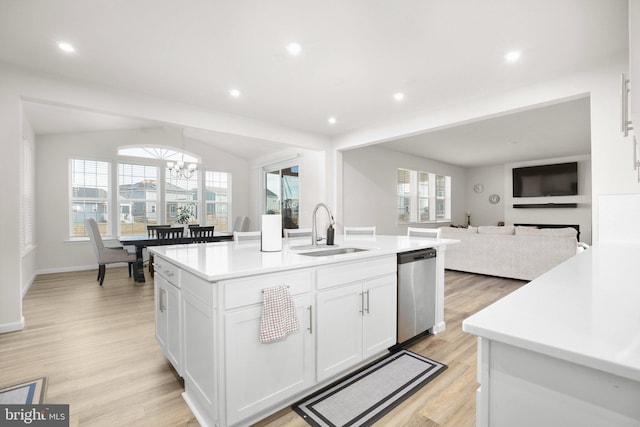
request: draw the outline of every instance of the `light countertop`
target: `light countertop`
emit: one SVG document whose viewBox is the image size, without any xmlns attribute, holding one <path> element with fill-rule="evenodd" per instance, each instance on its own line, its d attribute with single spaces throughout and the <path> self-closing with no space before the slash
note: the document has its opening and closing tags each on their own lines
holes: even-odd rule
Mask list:
<svg viewBox="0 0 640 427">
<path fill-rule="evenodd" d="M 575 256 L 516 291 L 463 321 L 463 328 L 465 332 L 572 362 L 638 381 L 640 381 L 640 246 L 615 244 L 595 246 Z"/>
<path fill-rule="evenodd" d="M 364 260 L 369 258 L 426 248 L 441 247 L 458 242 L 457 240 L 385 235 L 348 237 L 338 235 L 335 239 L 335 246 L 320 245 L 317 250 L 324 250 L 338 248 L 360 248 L 369 250 L 353 253 L 319 257 L 300 255 L 309 251 L 313 249 L 296 249 L 296 246 L 307 246 L 310 242 L 305 239 L 292 239 L 289 244 L 283 242 L 283 251 L 273 252 L 260 252 L 260 241 L 250 242 L 223 242 L 153 247 L 148 249 L 153 253 L 165 258 L 209 282 L 232 278 L 336 263 L 346 261 Z"/>
</svg>

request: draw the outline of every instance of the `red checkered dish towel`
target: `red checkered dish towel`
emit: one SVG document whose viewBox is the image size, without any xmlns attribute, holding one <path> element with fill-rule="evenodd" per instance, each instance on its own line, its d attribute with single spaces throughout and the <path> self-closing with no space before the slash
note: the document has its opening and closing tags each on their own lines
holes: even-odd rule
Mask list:
<svg viewBox="0 0 640 427">
<path fill-rule="evenodd" d="M 298 330 L 298 322 L 294 305 L 287 286 L 277 286 L 263 289 L 263 307 L 260 330 L 260 342 L 266 343 L 280 339 L 292 332 Z"/>
</svg>

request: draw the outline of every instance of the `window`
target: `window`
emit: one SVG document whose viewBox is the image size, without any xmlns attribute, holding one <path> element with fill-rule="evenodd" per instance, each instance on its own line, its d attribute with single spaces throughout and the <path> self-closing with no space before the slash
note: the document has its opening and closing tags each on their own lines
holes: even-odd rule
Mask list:
<svg viewBox="0 0 640 427">
<path fill-rule="evenodd" d="M 232 173 L 197 170 L 190 179 L 175 178 L 166 167 L 165 160 L 160 158 L 149 159 L 150 155 L 142 155 L 147 159 L 138 163 L 131 158 L 135 152 L 134 147 L 127 147 L 128 151 L 118 153 L 129 157 L 122 162 L 109 162 L 86 159 L 70 159 L 69 166 L 71 203 L 69 213 L 70 237 L 85 237 L 84 219 L 91 217 L 97 220 L 102 235 L 110 236 L 146 235 L 147 224 L 173 224 L 181 206 L 186 206 L 192 214 L 191 222 L 215 226 L 217 231 L 230 231 L 232 212 Z M 167 149 L 159 148 L 155 152 L 153 147 L 142 147 L 141 153 L 155 153 L 159 156 L 170 154 Z M 28 215 L 28 198 L 26 193 L 23 197 L 24 223 Z M 26 241 L 28 231 L 25 224 L 24 236 Z M 24 177 L 25 187 L 29 181 Z"/>
<path fill-rule="evenodd" d="M 134 164 L 124 164 L 118 164 L 118 181 L 119 213 L 120 235 L 144 235 L 146 232 L 146 226 L 150 224 L 158 224 L 156 213 L 156 205 L 158 201 L 158 168 L 153 166 Z"/>
<path fill-rule="evenodd" d="M 397 174 L 397 223 L 430 222 L 449 222 L 451 217 L 451 177 L 426 172 L 398 169 Z"/>
<path fill-rule="evenodd" d="M 164 191 L 166 207 L 166 219 L 165 223 L 170 224 L 174 223 L 178 214 L 178 208 L 187 207 L 191 213 L 192 218 L 190 222 L 199 223 L 199 206 L 198 197 L 200 172 L 196 171 L 190 179 L 173 177 L 169 169 L 165 167 L 165 187 Z"/>
<path fill-rule="evenodd" d="M 71 159 L 71 215 L 70 236 L 74 237 L 87 236 L 84 224 L 85 218 L 94 218 L 98 223 L 100 234 L 111 234 L 108 208 L 109 203 L 110 166 L 109 162 L 78 159 Z"/>
<path fill-rule="evenodd" d="M 231 175 L 223 172 L 206 171 L 205 174 L 204 198 L 205 202 L 205 221 L 206 225 L 214 225 L 217 231 L 230 231 L 229 222 L 230 182 Z"/>
</svg>

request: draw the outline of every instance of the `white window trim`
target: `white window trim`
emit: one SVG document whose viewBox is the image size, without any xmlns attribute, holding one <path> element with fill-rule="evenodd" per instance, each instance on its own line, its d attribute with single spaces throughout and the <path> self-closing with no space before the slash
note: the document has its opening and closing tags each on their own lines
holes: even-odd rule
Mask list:
<svg viewBox="0 0 640 427">
<path fill-rule="evenodd" d="M 426 224 L 447 223 L 451 223 L 451 177 L 431 172 L 411 170 L 404 168 L 398 168 L 398 170 L 409 171 L 410 175 L 410 186 L 409 221 L 399 221 L 397 209 L 396 210 L 396 225 L 417 224 Z M 420 197 L 419 190 L 419 183 L 418 179 L 420 173 L 428 174 L 429 178 L 429 193 L 428 197 L 429 203 L 429 219 L 420 221 L 419 204 Z M 437 194 L 437 189 L 436 187 L 437 177 L 445 176 L 445 198 L 439 198 Z M 445 199 L 445 218 L 437 218 L 437 199 Z M 398 175 L 396 172 L 396 194 L 394 195 L 397 207 L 399 194 L 397 190 L 398 186 Z"/>
</svg>

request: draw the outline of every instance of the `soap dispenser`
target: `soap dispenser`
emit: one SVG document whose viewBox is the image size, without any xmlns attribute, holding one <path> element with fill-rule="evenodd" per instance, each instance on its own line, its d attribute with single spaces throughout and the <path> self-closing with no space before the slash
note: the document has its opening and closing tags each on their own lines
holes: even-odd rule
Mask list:
<svg viewBox="0 0 640 427">
<path fill-rule="evenodd" d="M 334 245 L 334 235 L 335 231 L 332 225 L 330 224 L 327 230 L 326 244 L 329 245 Z"/>
</svg>

